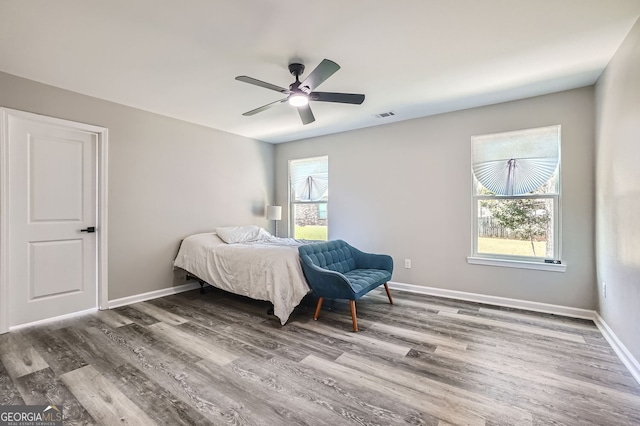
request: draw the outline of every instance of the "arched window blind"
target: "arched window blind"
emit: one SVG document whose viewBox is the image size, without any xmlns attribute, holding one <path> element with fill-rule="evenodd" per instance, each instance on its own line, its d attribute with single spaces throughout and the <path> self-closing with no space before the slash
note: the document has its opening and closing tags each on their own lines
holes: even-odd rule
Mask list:
<svg viewBox="0 0 640 426">
<path fill-rule="evenodd" d="M 292 193 L 295 201 L 319 201 L 327 198 L 328 186 L 328 157 L 318 157 L 306 159 L 290 161 L 290 176 L 292 188 Z"/>
<path fill-rule="evenodd" d="M 472 170 L 477 180 L 487 189 L 497 195 L 522 195 L 534 191 L 543 185 L 552 177 L 558 166 L 559 158 L 560 126 L 556 125 L 546 127 L 477 136 L 472 136 Z"/>
</svg>

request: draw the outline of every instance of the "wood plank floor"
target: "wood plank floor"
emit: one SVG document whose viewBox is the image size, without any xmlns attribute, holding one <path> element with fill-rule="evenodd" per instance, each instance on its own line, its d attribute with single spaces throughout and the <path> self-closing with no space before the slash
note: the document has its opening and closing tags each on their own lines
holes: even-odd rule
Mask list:
<svg viewBox="0 0 640 426">
<path fill-rule="evenodd" d="M 267 425 L 640 425 L 640 388 L 591 321 L 393 291 L 395 305 L 389 305 L 385 293 L 376 291 L 357 302 L 360 333 L 352 333 L 348 301 L 326 301 L 318 321 L 312 321 L 314 300 L 303 301 L 285 327 L 274 317 L 266 315 L 269 305 L 210 288 L 204 296 L 195 291 L 0 335 L 0 405 L 27 404 L 63 404 L 66 424 Z"/>
</svg>

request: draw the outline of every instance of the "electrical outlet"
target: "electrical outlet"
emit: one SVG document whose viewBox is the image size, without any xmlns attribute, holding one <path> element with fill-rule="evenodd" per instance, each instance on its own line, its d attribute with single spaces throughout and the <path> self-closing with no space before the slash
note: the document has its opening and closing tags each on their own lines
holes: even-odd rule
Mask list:
<svg viewBox="0 0 640 426">
<path fill-rule="evenodd" d="M 411 259 L 405 259 L 404 262 L 404 267 L 407 269 L 411 269 L 412 265 L 411 263 Z"/>
<path fill-rule="evenodd" d="M 603 295 L 606 300 L 607 297 L 607 285 L 604 281 L 602 285 L 603 287 Z"/>
</svg>

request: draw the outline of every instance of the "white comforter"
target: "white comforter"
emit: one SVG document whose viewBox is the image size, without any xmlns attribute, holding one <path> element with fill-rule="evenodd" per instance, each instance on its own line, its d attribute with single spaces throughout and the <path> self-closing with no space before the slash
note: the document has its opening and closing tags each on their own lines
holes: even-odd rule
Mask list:
<svg viewBox="0 0 640 426">
<path fill-rule="evenodd" d="M 284 325 L 294 309 L 310 290 L 303 274 L 297 248 L 306 242 L 287 238 L 272 237 L 256 242 L 230 244 L 224 243 L 214 232 L 191 235 L 183 240 L 174 265 L 187 271 L 214 286 L 227 291 L 259 300 L 271 301 L 274 306 L 274 313 Z"/>
</svg>

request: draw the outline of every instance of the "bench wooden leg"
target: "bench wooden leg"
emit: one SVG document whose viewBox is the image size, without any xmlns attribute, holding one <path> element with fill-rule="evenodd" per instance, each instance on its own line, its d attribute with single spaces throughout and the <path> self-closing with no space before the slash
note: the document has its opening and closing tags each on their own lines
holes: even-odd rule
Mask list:
<svg viewBox="0 0 640 426">
<path fill-rule="evenodd" d="M 353 331 L 356 332 L 358 331 L 357 320 L 356 313 L 356 309 L 355 300 L 350 300 L 350 304 L 351 312 L 353 327 Z"/>
<path fill-rule="evenodd" d="M 385 283 L 384 285 L 388 298 L 390 302 L 390 304 L 393 304 L 393 300 L 391 295 L 390 290 L 388 286 L 388 283 Z"/>
<path fill-rule="evenodd" d="M 313 319 L 316 320 L 318 319 L 319 315 L 323 302 L 323 298 L 321 297 L 319 297 L 314 315 Z"/>
</svg>

